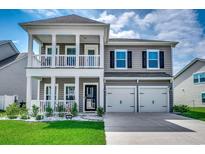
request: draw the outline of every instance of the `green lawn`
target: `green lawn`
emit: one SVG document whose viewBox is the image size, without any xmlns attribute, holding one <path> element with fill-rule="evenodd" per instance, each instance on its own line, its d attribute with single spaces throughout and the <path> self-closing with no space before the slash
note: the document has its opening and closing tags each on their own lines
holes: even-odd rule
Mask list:
<svg viewBox="0 0 205 154">
<path fill-rule="evenodd" d="M 4 120 L 0 121 L 0 145 L 50 145 L 48 144 L 57 145 L 64 145 L 69 144 L 78 145 L 82 145 L 86 144 L 91 145 L 100 145 L 105 144 L 104 123 L 102 122 L 95 122 L 75 121 L 71 121 L 49 122 L 31 122 L 15 121 L 9 120 L 5 121 Z"/>
<path fill-rule="evenodd" d="M 190 117 L 196 119 L 202 120 L 205 121 L 205 107 L 197 107 L 193 108 L 190 108 L 190 111 L 186 112 L 187 113 L 183 113 L 181 114 L 187 117 Z"/>
</svg>

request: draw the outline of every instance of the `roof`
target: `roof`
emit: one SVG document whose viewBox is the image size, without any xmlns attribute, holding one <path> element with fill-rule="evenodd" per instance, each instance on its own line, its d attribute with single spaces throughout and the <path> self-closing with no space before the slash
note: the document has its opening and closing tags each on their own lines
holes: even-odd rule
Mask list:
<svg viewBox="0 0 205 154">
<path fill-rule="evenodd" d="M 63 16 L 52 18 L 39 20 L 33 21 L 22 23 L 19 24 L 22 25 L 37 25 L 54 24 L 96 24 L 105 25 L 107 24 L 94 20 L 84 17 L 73 14 L 70 15 Z"/>
<path fill-rule="evenodd" d="M 19 53 L 19 51 L 16 47 L 12 41 L 13 40 L 0 40 L 0 45 L 2 45 L 8 43 L 10 44 L 12 48 L 17 52 L 15 53 Z"/>
<path fill-rule="evenodd" d="M 160 44 L 158 45 L 162 44 L 175 46 L 179 43 L 178 42 L 172 41 L 156 40 L 142 39 L 138 39 L 122 38 L 110 38 L 108 44 L 109 45 L 110 43 L 110 45 L 114 44 L 118 44 L 129 43 L 129 45 L 142 44 L 142 45 L 145 44 L 147 45 L 152 43 L 153 45 L 157 44 L 155 45 Z"/>
<path fill-rule="evenodd" d="M 0 61 L 0 69 L 4 67 L 4 66 L 8 66 L 7 65 L 19 60 L 26 57 L 27 55 L 27 53 L 16 53 L 16 54 L 12 56 Z"/>
<path fill-rule="evenodd" d="M 205 62 L 205 59 L 197 58 L 194 59 L 183 68 L 174 76 L 174 79 L 178 77 L 179 76 L 188 69 L 194 64 L 199 61 L 204 62 Z"/>
<path fill-rule="evenodd" d="M 123 72 L 105 72 L 104 76 L 107 77 L 120 77 L 118 78 L 123 77 L 170 77 L 172 76 L 163 72 L 125 72 L 127 73 Z"/>
</svg>

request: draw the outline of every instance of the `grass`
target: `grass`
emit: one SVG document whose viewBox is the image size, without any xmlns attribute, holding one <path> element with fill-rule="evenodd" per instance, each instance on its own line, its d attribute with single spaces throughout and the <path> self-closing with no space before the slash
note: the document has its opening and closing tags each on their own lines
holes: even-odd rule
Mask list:
<svg viewBox="0 0 205 154">
<path fill-rule="evenodd" d="M 205 121 L 205 107 L 196 107 L 194 108 L 190 108 L 190 111 L 186 112 L 187 113 L 182 113 L 182 115 L 188 117 L 200 120 Z"/>
<path fill-rule="evenodd" d="M 3 120 L 1 121 L 0 122 L 0 145 L 103 145 L 105 144 L 104 123 L 102 122 L 95 122 L 75 121 L 71 121 L 49 122 L 27 122 L 11 120 Z"/>
</svg>

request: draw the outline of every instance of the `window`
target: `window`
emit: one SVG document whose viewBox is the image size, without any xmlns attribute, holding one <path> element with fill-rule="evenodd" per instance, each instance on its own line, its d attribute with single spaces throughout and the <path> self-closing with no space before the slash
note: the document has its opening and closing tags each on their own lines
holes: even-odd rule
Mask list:
<svg viewBox="0 0 205 154">
<path fill-rule="evenodd" d="M 45 93 L 44 98 L 46 100 L 51 100 L 51 85 L 49 84 L 45 84 L 45 88 L 44 95 Z M 58 86 L 56 83 L 55 88 L 55 100 L 59 99 L 58 98 Z"/>
<path fill-rule="evenodd" d="M 48 55 L 52 55 L 52 47 L 53 46 L 49 45 L 47 46 L 46 47 L 46 54 Z M 60 54 L 59 53 L 59 46 L 56 46 L 56 55 Z"/>
<path fill-rule="evenodd" d="M 66 51 L 66 55 L 76 55 L 76 50 L 75 46 L 66 46 L 66 50 L 64 51 Z"/>
<path fill-rule="evenodd" d="M 197 73 L 193 75 L 193 82 L 196 83 L 205 83 L 205 73 Z"/>
<path fill-rule="evenodd" d="M 127 67 L 127 50 L 115 50 L 115 68 L 120 69 L 126 69 Z"/>
<path fill-rule="evenodd" d="M 64 93 L 64 99 L 67 100 L 75 100 L 75 86 L 70 84 L 69 86 L 69 84 L 65 84 L 64 88 L 65 92 Z"/>
<path fill-rule="evenodd" d="M 205 92 L 203 92 L 201 93 L 202 103 L 205 103 Z"/>
<path fill-rule="evenodd" d="M 159 69 L 159 50 L 147 50 L 147 63 L 148 69 Z"/>
</svg>

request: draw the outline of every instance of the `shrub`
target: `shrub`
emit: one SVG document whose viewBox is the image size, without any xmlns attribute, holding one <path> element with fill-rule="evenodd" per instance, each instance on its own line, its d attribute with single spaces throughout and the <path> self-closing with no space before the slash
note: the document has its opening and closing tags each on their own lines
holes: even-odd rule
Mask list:
<svg viewBox="0 0 205 154">
<path fill-rule="evenodd" d="M 53 110 L 50 106 L 49 104 L 46 108 L 46 115 L 47 117 L 51 117 L 53 114 Z"/>
<path fill-rule="evenodd" d="M 19 118 L 24 119 L 29 119 L 31 118 L 27 115 L 21 115 L 21 117 Z"/>
<path fill-rule="evenodd" d="M 175 111 L 173 112 L 178 112 L 183 113 L 188 112 L 190 109 L 188 105 L 174 105 L 173 110 Z"/>
<path fill-rule="evenodd" d="M 23 105 L 20 109 L 20 118 L 23 119 L 29 119 L 28 112 L 28 108 L 27 110 L 26 105 Z"/>
<path fill-rule="evenodd" d="M 12 103 L 14 104 L 10 104 L 6 109 L 6 114 L 9 119 L 16 119 L 18 116 L 20 112 L 20 109 L 16 103 Z"/>
<path fill-rule="evenodd" d="M 75 101 L 71 108 L 71 113 L 73 116 L 77 116 L 78 114 L 77 103 Z"/>
<path fill-rule="evenodd" d="M 36 120 L 41 120 L 45 117 L 42 115 L 37 115 L 36 118 Z"/>
<path fill-rule="evenodd" d="M 39 107 L 35 105 L 33 105 L 32 108 L 32 116 L 35 117 L 38 115 L 39 111 Z"/>
<path fill-rule="evenodd" d="M 63 105 L 58 105 L 57 111 L 60 113 L 58 113 L 59 117 L 64 117 L 64 115 L 65 109 Z"/>
<path fill-rule="evenodd" d="M 102 107 L 98 107 L 97 110 L 97 115 L 101 117 L 102 117 L 104 113 L 104 109 Z"/>
</svg>

